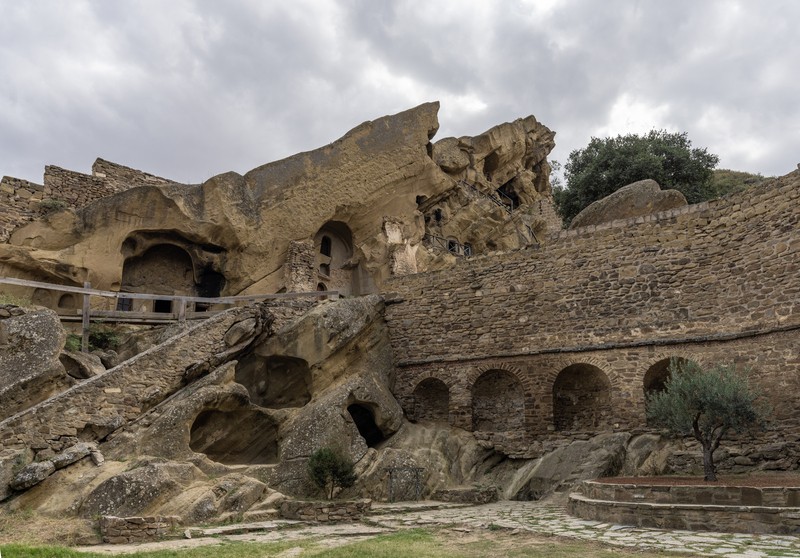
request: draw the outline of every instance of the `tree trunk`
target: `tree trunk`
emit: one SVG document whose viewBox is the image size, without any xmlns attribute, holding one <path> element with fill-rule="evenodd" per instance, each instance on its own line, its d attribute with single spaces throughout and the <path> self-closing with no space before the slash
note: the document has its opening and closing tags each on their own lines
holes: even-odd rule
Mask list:
<svg viewBox="0 0 800 558">
<path fill-rule="evenodd" d="M 703 454 L 704 476 L 704 481 L 717 481 L 713 459 L 713 449 L 710 444 L 708 445 L 704 443 L 703 446 Z"/>
</svg>

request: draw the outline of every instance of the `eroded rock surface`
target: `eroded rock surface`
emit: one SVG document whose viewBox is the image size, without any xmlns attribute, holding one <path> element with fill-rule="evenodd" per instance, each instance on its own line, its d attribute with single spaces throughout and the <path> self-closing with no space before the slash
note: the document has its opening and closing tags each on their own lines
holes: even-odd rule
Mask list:
<svg viewBox="0 0 800 558">
<path fill-rule="evenodd" d="M 624 186 L 612 194 L 591 204 L 578 214 L 572 221 L 570 225 L 571 229 L 600 224 L 618 219 L 627 219 L 646 215 L 687 205 L 687 201 L 681 192 L 677 190 L 662 190 L 656 181 L 647 179 Z"/>
<path fill-rule="evenodd" d="M 55 312 L 43 308 L 25 309 L 13 306 L 0 306 L 0 420 L 19 412 L 74 384 L 75 380 L 68 376 L 58 359 L 67 337 Z"/>
</svg>

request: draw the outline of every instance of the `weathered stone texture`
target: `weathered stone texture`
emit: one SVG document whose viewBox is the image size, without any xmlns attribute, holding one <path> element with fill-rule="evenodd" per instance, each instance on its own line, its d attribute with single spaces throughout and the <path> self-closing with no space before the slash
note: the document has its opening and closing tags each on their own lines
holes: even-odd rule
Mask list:
<svg viewBox="0 0 800 558">
<path fill-rule="evenodd" d="M 316 501 L 287 500 L 282 503 L 280 509 L 280 516 L 287 519 L 322 522 L 332 522 L 357 521 L 370 510 L 372 501 L 367 499 L 348 501 L 326 501 L 322 502 Z"/>
<path fill-rule="evenodd" d="M 176 516 L 153 516 L 131 517 L 102 516 L 99 521 L 100 533 L 104 542 L 111 544 L 129 544 L 150 541 L 172 535 L 177 535 L 176 530 L 180 523 L 180 518 Z"/>
</svg>

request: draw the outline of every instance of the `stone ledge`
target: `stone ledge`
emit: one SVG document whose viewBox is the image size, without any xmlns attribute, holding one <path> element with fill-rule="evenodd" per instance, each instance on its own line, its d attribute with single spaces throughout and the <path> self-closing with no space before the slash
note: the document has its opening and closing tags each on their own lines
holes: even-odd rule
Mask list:
<svg viewBox="0 0 800 558">
<path fill-rule="evenodd" d="M 800 507 L 731 505 L 711 504 L 686 504 L 622 501 L 592 499 L 577 493 L 569 495 L 568 512 L 572 515 L 584 519 L 641 527 L 703 531 L 758 533 L 787 534 L 800 534 Z"/>
<path fill-rule="evenodd" d="M 104 542 L 111 544 L 124 544 L 150 541 L 162 538 L 175 533 L 176 529 L 180 524 L 180 518 L 176 516 L 144 516 L 128 517 L 102 516 L 99 521 L 100 533 Z"/>
<path fill-rule="evenodd" d="M 321 522 L 357 521 L 370 510 L 372 501 L 368 499 L 345 501 L 315 501 L 287 500 L 282 503 L 280 509 L 280 516 L 285 519 Z"/>
</svg>

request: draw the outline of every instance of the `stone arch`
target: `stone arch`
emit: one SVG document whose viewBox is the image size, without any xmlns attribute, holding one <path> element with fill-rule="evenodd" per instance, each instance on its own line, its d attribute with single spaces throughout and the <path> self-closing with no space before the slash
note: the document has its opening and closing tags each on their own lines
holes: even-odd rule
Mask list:
<svg viewBox="0 0 800 558">
<path fill-rule="evenodd" d="M 585 362 L 568 365 L 560 371 L 552 383 L 553 411 L 553 422 L 555 430 L 559 431 L 570 430 L 593 430 L 606 425 L 611 415 L 612 383 L 609 377 L 601 367 Z"/>
<path fill-rule="evenodd" d="M 138 292 L 171 295 L 197 295 L 194 274 L 194 266 L 191 255 L 184 249 L 172 244 L 155 244 L 139 256 L 126 258 L 123 267 L 121 290 L 128 292 Z"/>
<path fill-rule="evenodd" d="M 353 239 L 351 230 L 345 223 L 337 221 L 329 221 L 322 226 L 316 234 L 314 240 L 318 278 L 319 283 L 324 283 L 328 289 L 336 290 L 344 294 L 354 294 L 354 268 L 351 262 L 353 255 Z"/>
<path fill-rule="evenodd" d="M 413 401 L 412 420 L 423 420 L 448 423 L 449 419 L 450 390 L 446 384 L 440 379 L 433 377 L 429 377 L 420 381 L 413 390 Z"/>
<path fill-rule="evenodd" d="M 670 362 L 674 359 L 681 365 L 691 362 L 697 362 L 692 359 L 682 356 L 672 355 L 674 356 L 662 356 L 659 360 L 650 363 L 642 379 L 642 387 L 645 404 L 646 405 L 648 397 L 663 390 L 667 381 L 671 375 L 669 370 Z"/>
<path fill-rule="evenodd" d="M 58 309 L 65 309 L 69 310 L 77 308 L 77 303 L 76 296 L 71 293 L 65 293 L 59 297 L 58 304 Z"/>
<path fill-rule="evenodd" d="M 517 375 L 510 370 L 497 367 L 483 371 L 474 381 L 471 388 L 472 404 L 472 431 L 489 431 L 493 432 L 524 431 L 525 427 L 525 391 L 522 384 Z"/>
</svg>

